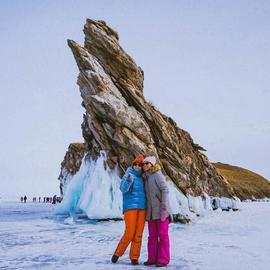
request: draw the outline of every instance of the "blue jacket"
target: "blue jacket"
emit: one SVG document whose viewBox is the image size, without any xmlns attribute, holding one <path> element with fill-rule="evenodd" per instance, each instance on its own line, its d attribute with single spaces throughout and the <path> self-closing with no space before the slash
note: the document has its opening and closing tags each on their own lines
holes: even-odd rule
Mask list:
<svg viewBox="0 0 270 270">
<path fill-rule="evenodd" d="M 145 209 L 146 207 L 146 201 L 144 188 L 144 184 L 143 180 L 141 176 L 141 172 L 135 170 L 130 167 L 129 167 L 126 172 L 121 181 L 120 188 L 123 194 L 123 212 L 130 209 Z"/>
</svg>

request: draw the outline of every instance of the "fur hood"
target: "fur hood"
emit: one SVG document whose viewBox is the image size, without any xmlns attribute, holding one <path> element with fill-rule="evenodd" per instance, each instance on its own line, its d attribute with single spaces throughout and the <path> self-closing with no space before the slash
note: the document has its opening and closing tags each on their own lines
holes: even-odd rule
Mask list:
<svg viewBox="0 0 270 270">
<path fill-rule="evenodd" d="M 158 164 L 153 165 L 149 170 L 149 173 L 153 174 L 154 173 L 160 170 L 161 170 L 161 166 Z"/>
</svg>

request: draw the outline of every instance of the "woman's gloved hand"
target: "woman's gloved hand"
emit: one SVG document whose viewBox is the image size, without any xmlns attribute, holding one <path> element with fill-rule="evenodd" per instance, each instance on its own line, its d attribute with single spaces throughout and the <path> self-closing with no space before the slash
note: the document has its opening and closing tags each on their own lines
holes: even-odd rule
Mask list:
<svg viewBox="0 0 270 270">
<path fill-rule="evenodd" d="M 161 221 L 167 220 L 165 219 L 168 217 L 168 213 L 165 207 L 161 207 L 160 210 L 160 217 Z"/>
<path fill-rule="evenodd" d="M 130 173 L 127 178 L 127 182 L 130 183 L 134 182 L 133 181 L 133 177 Z"/>
</svg>

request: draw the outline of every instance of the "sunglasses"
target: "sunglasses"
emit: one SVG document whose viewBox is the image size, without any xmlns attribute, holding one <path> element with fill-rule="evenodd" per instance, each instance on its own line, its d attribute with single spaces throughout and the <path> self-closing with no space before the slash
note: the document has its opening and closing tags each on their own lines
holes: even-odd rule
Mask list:
<svg viewBox="0 0 270 270">
<path fill-rule="evenodd" d="M 142 167 L 142 164 L 140 163 L 133 163 L 133 166 L 138 166 Z"/>
<path fill-rule="evenodd" d="M 145 162 L 145 163 L 142 164 L 144 165 L 152 164 L 149 162 Z"/>
</svg>

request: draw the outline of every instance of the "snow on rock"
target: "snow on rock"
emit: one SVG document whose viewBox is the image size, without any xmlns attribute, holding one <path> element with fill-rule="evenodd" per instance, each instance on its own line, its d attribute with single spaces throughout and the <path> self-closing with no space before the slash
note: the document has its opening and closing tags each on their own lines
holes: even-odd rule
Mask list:
<svg viewBox="0 0 270 270">
<path fill-rule="evenodd" d="M 101 151 L 101 153 L 97 160 L 90 159 L 84 156 L 79 170 L 74 176 L 68 175 L 64 178 L 66 179 L 63 189 L 64 193 L 64 197 L 62 202 L 56 210 L 56 214 L 69 214 L 73 219 L 68 219 L 66 223 L 75 222 L 77 217 L 82 214 L 91 219 L 109 219 L 122 218 L 122 194 L 119 187 L 121 181 L 117 168 L 111 170 L 106 164 L 107 156 L 105 151 Z M 203 216 L 212 210 L 211 198 L 205 192 L 200 196 L 184 195 L 170 179 L 168 182 L 170 197 L 170 204 L 175 221 L 187 223 L 191 220 L 195 220 L 199 216 Z M 218 198 L 216 196 L 214 200 L 216 208 L 227 209 L 239 209 L 240 199 L 236 200 L 227 198 Z"/>
<path fill-rule="evenodd" d="M 232 198 L 232 209 L 235 210 L 240 210 L 241 208 L 241 200 L 237 197 L 235 196 L 233 200 Z"/>
<path fill-rule="evenodd" d="M 219 208 L 223 210 L 227 210 L 227 211 L 231 209 L 234 210 L 239 210 L 241 207 L 241 202 L 239 198 L 235 197 L 231 198 L 221 197 L 222 198 L 217 197 L 213 197 L 212 199 L 213 209 L 215 210 Z"/>
<path fill-rule="evenodd" d="M 194 197 L 190 195 L 187 195 L 188 200 L 189 204 L 190 211 L 198 214 L 199 215 L 203 214 L 204 210 L 204 204 L 201 196 L 198 196 Z"/>
<path fill-rule="evenodd" d="M 209 210 L 209 211 L 213 210 L 210 196 L 206 193 L 204 191 L 202 195 L 203 201 L 203 205 L 205 210 Z"/>
<path fill-rule="evenodd" d="M 189 206 L 187 198 L 181 191 L 179 191 L 172 181 L 168 181 L 169 191 L 170 197 L 170 204 L 172 212 L 172 214 L 180 214 L 184 216 L 189 216 L 190 214 Z"/>
</svg>

